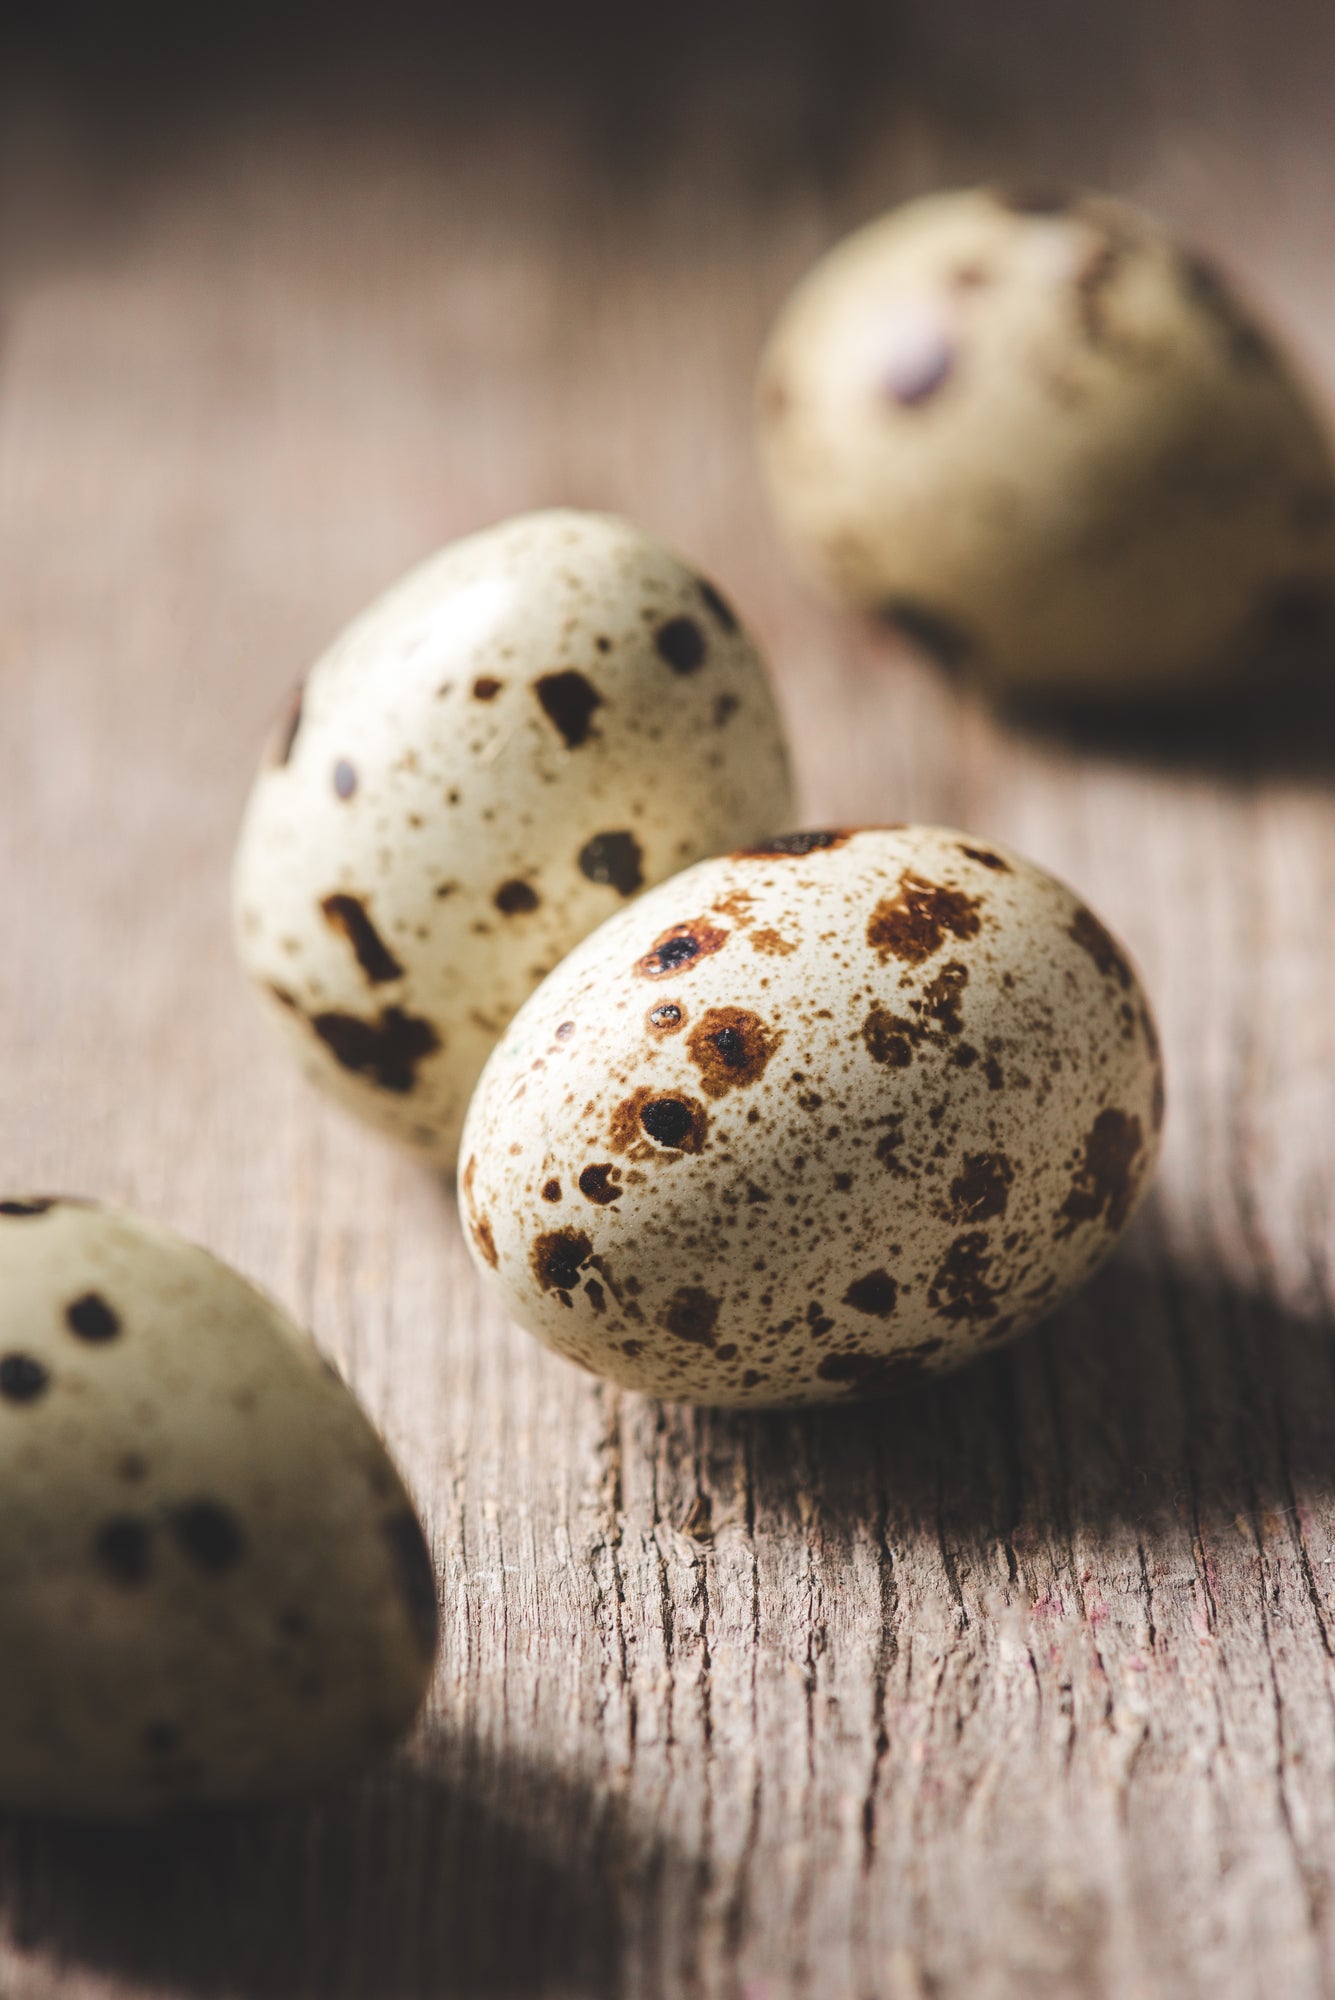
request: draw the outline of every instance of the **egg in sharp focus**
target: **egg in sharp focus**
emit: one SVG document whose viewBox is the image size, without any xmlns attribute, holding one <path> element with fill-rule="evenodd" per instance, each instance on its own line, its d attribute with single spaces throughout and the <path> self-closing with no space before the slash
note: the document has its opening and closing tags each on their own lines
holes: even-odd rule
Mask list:
<svg viewBox="0 0 1335 2000">
<path fill-rule="evenodd" d="M 1003 693 L 1069 699 L 1170 697 L 1328 655 L 1335 616 L 1335 469 L 1325 425 L 1291 363 L 1222 274 L 1140 210 L 1094 195 L 978 189 L 917 199 L 852 234 L 817 263 L 779 314 L 759 371 L 758 417 L 761 454 L 777 519 L 804 568 L 838 600 L 883 613 L 932 654 L 968 667 Z"/>
<path fill-rule="evenodd" d="M 530 998 L 489 1060 L 465 1125 L 459 1193 L 476 1265 L 515 1319 L 555 1351 L 628 1388 L 704 1404 L 779 1405 L 868 1396 L 960 1364 L 1021 1333 L 1080 1284 L 1106 1256 L 1145 1192 L 1156 1160 L 1163 1104 L 1159 1045 L 1147 997 L 1121 946 L 1067 887 L 1010 851 L 947 829 L 901 827 L 791 836 L 691 868 L 603 925 Z"/>
<path fill-rule="evenodd" d="M 658 541 L 615 517 L 561 510 L 521 517 L 453 544 L 408 576 L 346 630 L 315 667 L 253 786 L 234 866 L 235 929 L 242 964 L 305 1070 L 354 1112 L 450 1164 L 468 1098 L 490 1048 L 525 996 L 578 940 L 642 889 L 704 854 L 779 831 L 792 823 L 791 775 L 781 721 L 764 662 L 721 592 Z"/>
<path fill-rule="evenodd" d="M 14 1197 L 0 1202 L 0 1808 L 134 1821 L 188 1805 L 286 1796 L 352 1774 L 410 1726 L 432 1675 L 437 1623 L 435 1571 L 415 1510 L 383 1445 L 352 1395 L 310 1342 L 274 1304 L 209 1254 L 132 1215 L 65 1198 Z"/>
</svg>

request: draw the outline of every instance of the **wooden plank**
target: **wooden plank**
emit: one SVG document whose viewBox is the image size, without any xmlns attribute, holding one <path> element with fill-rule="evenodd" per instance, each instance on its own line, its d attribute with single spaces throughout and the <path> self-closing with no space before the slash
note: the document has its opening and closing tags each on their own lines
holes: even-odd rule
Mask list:
<svg viewBox="0 0 1335 2000">
<path fill-rule="evenodd" d="M 425 1507 L 441 1572 L 445 1648 L 419 1738 L 364 1790 L 311 1807 L 133 1838 L 9 1824 L 0 1833 L 0 1991 L 6 2000 L 183 1995 L 724 1995 L 742 2000 L 1325 1995 L 1335 1991 L 1330 1905 L 1335 1853 L 1335 1396 L 1330 1349 L 1335 1156 L 1335 847 L 1328 747 L 1303 720 L 1275 738 L 1122 747 L 1023 728 L 800 594 L 765 523 L 748 446 L 749 377 L 758 337 L 787 284 L 835 229 L 910 187 L 997 170 L 1072 170 L 1157 200 L 1251 262 L 1319 366 L 1335 371 L 1330 210 L 1301 117 L 1280 117 L 1259 14 L 1171 17 L 1180 99 L 1157 95 L 1156 13 L 1132 13 L 1101 80 L 1081 67 L 1057 17 L 1001 20 L 957 4 L 915 13 L 902 69 L 873 25 L 829 47 L 791 12 L 751 63 L 672 56 L 633 156 L 593 77 L 584 96 L 377 117 L 337 96 L 129 128 L 60 97 L 2 120 L 8 185 L 45 188 L 8 254 L 0 378 L 1 1120 L 5 1179 L 120 1197 L 211 1244 L 311 1322 L 381 1422 Z M 651 1406 L 569 1371 L 503 1322 L 473 1282 L 448 1190 L 316 1102 L 266 1039 L 229 957 L 225 871 L 252 755 L 284 688 L 340 622 L 409 561 L 472 524 L 558 498 L 623 509 L 673 537 L 722 578 L 768 639 L 786 692 L 812 819 L 946 819 L 1010 841 L 1076 882 L 1136 950 L 1161 1010 L 1172 1103 L 1160 1193 L 1115 1267 L 1036 1338 L 936 1393 L 893 1408 L 747 1420 Z M 1308 38 L 1283 102 L 1307 107 L 1335 30 L 1299 8 Z"/>
</svg>

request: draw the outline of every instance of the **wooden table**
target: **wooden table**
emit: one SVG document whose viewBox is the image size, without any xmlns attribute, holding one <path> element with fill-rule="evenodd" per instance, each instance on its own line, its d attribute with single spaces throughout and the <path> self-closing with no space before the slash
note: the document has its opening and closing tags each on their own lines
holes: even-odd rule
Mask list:
<svg viewBox="0 0 1335 2000">
<path fill-rule="evenodd" d="M 1150 201 L 1246 266 L 1329 390 L 1335 382 L 1335 206 L 1327 135 L 1335 24 L 1316 4 L 1124 11 L 924 4 L 882 24 L 873 9 L 775 9 L 769 27 L 691 10 L 639 38 L 577 7 L 568 47 L 554 28 L 460 58 L 448 35 L 375 88 L 287 43 L 262 74 L 168 65 L 146 95 L 107 38 L 123 88 L 97 91 L 74 62 L 11 74 L 0 108 L 4 297 L 0 384 L 0 1125 L 6 1182 L 103 1193 L 165 1219 L 253 1274 L 311 1324 L 372 1409 L 420 1496 L 438 1558 L 445 1644 L 428 1716 L 403 1757 L 350 1797 L 154 1835 L 0 1830 L 0 1996 L 185 1996 L 735 1996 L 735 2000 L 1031 2000 L 1032 1995 L 1297 2000 L 1335 1992 L 1335 1414 L 1331 1298 L 1335 1227 L 1335 824 L 1330 713 L 1168 740 L 1073 737 L 1005 721 L 884 636 L 824 613 L 795 585 L 762 511 L 749 445 L 748 384 L 759 335 L 790 282 L 834 232 L 910 190 L 1000 172 L 1075 173 Z M 721 578 L 769 643 L 792 720 L 810 820 L 943 819 L 1013 843 L 1077 883 L 1140 957 L 1165 1030 L 1172 1104 L 1160 1190 L 1112 1269 L 1034 1339 L 913 1405 L 756 1420 L 658 1407 L 602 1387 L 541 1351 L 479 1295 L 448 1190 L 317 1101 L 270 1041 L 231 961 L 227 860 L 252 757 L 287 684 L 348 615 L 413 559 L 474 524 L 556 500 L 620 508 L 668 535 Z"/>
</svg>

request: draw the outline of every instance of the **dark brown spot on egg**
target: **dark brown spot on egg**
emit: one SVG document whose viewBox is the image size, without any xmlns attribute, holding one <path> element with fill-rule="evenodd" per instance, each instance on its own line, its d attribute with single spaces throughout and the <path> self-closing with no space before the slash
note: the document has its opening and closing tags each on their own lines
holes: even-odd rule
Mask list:
<svg viewBox="0 0 1335 2000">
<path fill-rule="evenodd" d="M 965 1153 L 961 1169 L 952 1181 L 949 1192 L 952 1216 L 955 1221 L 977 1222 L 1004 1216 L 1016 1171 L 1005 1152 Z"/>
<path fill-rule="evenodd" d="M 0 1357 L 0 1399 L 16 1405 L 27 1405 L 35 1402 L 45 1395 L 50 1386 L 50 1374 L 44 1364 L 33 1357 L 20 1352 L 12 1352 Z"/>
<path fill-rule="evenodd" d="M 987 265 L 975 260 L 968 260 L 951 270 L 948 281 L 953 288 L 965 293 L 977 291 L 985 288 L 994 282 L 995 274 Z"/>
<path fill-rule="evenodd" d="M 620 1181 L 620 1169 L 609 1163 L 591 1163 L 581 1171 L 578 1178 L 578 1184 L 581 1194 L 594 1205 L 605 1206 L 613 1204 L 620 1198 L 623 1189 L 615 1183 Z"/>
<path fill-rule="evenodd" d="M 679 1339 L 710 1348 L 714 1347 L 719 1309 L 719 1303 L 708 1291 L 696 1286 L 681 1286 L 676 1291 L 664 1310 L 660 1323 L 666 1330 Z"/>
<path fill-rule="evenodd" d="M 912 1060 L 912 1049 L 920 1031 L 918 1024 L 894 1015 L 879 1002 L 874 1000 L 861 1027 L 861 1036 L 873 1061 L 894 1068 L 908 1067 Z"/>
<path fill-rule="evenodd" d="M 1068 928 L 1067 936 L 1089 955 L 1103 976 L 1114 978 L 1123 991 L 1129 990 L 1133 983 L 1132 972 L 1116 941 L 1092 912 L 1081 904 Z"/>
<path fill-rule="evenodd" d="M 766 926 L 750 932 L 749 939 L 752 949 L 761 954 L 773 956 L 789 956 L 799 948 L 794 941 L 785 938 L 774 928 Z"/>
<path fill-rule="evenodd" d="M 609 1123 L 609 1143 L 615 1152 L 627 1152 L 647 1138 L 656 1147 L 697 1155 L 704 1147 L 709 1122 L 707 1109 L 698 1100 L 679 1092 L 668 1092 L 641 1085 L 616 1108 Z"/>
<path fill-rule="evenodd" d="M 851 1395 L 858 1398 L 872 1399 L 919 1381 L 927 1372 L 925 1358 L 944 1344 L 938 1340 L 929 1340 L 888 1355 L 857 1352 L 834 1353 L 823 1357 L 816 1371 L 818 1379 L 846 1385 Z"/>
<path fill-rule="evenodd" d="M 1057 1232 L 1059 1241 L 1071 1235 L 1077 1226 L 1103 1217 L 1110 1233 L 1116 1234 L 1125 1224 L 1137 1186 L 1137 1163 L 1142 1151 L 1142 1130 L 1139 1118 L 1111 1107 L 1100 1112 L 1084 1142 L 1082 1155 L 1061 1213 L 1062 1223 Z"/>
<path fill-rule="evenodd" d="M 113 1308 L 96 1292 L 88 1292 L 70 1303 L 66 1309 L 66 1320 L 70 1329 L 78 1338 L 93 1344 L 106 1343 L 116 1338 L 121 1330 L 121 1322 Z"/>
<path fill-rule="evenodd" d="M 59 1205 L 59 1197 L 29 1197 L 27 1198 L 12 1198 L 0 1202 L 0 1216 L 18 1219 L 38 1217 L 47 1213 L 54 1207 Z"/>
<path fill-rule="evenodd" d="M 890 1317 L 895 1311 L 898 1295 L 898 1285 L 895 1279 L 881 1267 L 850 1283 L 843 1296 L 843 1302 L 859 1313 L 880 1318 Z"/>
<path fill-rule="evenodd" d="M 583 674 L 572 669 L 549 673 L 538 678 L 534 684 L 534 692 L 545 714 L 559 732 L 568 748 L 578 748 L 586 742 L 592 732 L 592 717 L 604 699 Z"/>
<path fill-rule="evenodd" d="M 480 676 L 473 682 L 472 693 L 474 698 L 482 702 L 491 702 L 501 690 L 504 684 L 502 680 L 489 676 Z"/>
<path fill-rule="evenodd" d="M 325 896 L 320 905 L 323 916 L 331 928 L 346 938 L 368 982 L 374 985 L 393 981 L 403 976 L 403 967 L 384 943 L 369 915 L 362 899 L 349 893 L 340 892 Z"/>
<path fill-rule="evenodd" d="M 731 1005 L 707 1009 L 688 1036 L 686 1045 L 689 1057 L 701 1072 L 703 1089 L 709 1097 L 720 1097 L 732 1088 L 748 1086 L 758 1080 L 782 1040 L 782 1034 L 773 1032 L 759 1016 L 748 1010 Z"/>
<path fill-rule="evenodd" d="M 93 1560 L 106 1577 L 120 1587 L 133 1588 L 146 1582 L 152 1570 L 152 1530 L 144 1520 L 130 1515 L 116 1515 L 104 1521 L 96 1534 L 92 1547 Z"/>
<path fill-rule="evenodd" d="M 168 1525 L 179 1548 L 196 1567 L 209 1575 L 220 1576 L 235 1568 L 246 1551 L 246 1540 L 238 1521 L 230 1509 L 216 1499 L 201 1497 L 184 1502 L 173 1508 L 168 1515 Z"/>
<path fill-rule="evenodd" d="M 562 1191 L 559 1179 L 549 1178 L 544 1184 L 541 1192 L 543 1199 L 549 1203 L 558 1203 L 562 1197 Z"/>
<path fill-rule="evenodd" d="M 934 884 L 905 870 L 895 897 L 883 899 L 873 912 L 867 927 L 867 941 L 883 962 L 892 957 L 909 964 L 920 964 L 940 949 L 948 935 L 960 940 L 973 939 L 980 930 L 979 900 L 963 892 Z"/>
<path fill-rule="evenodd" d="M 830 850 L 843 846 L 851 836 L 848 830 L 803 830 L 776 836 L 736 851 L 731 858 L 736 859 L 801 858 L 816 852 Z"/>
<path fill-rule="evenodd" d="M 948 1037 L 959 1035 L 962 1031 L 961 998 L 969 979 L 968 969 L 960 961 L 948 961 L 924 989 L 921 1005 L 922 1012 L 940 1035 Z"/>
<path fill-rule="evenodd" d="M 961 843 L 960 850 L 966 857 L 990 870 L 1003 873 L 1013 873 L 1010 865 L 1002 856 L 987 848 Z"/>
<path fill-rule="evenodd" d="M 908 598 L 894 597 L 881 606 L 881 616 L 894 630 L 948 669 L 958 668 L 970 659 L 976 651 L 974 643 L 961 624 L 937 609 Z"/>
<path fill-rule="evenodd" d="M 975 1323 L 997 1317 L 998 1309 L 989 1276 L 991 1258 L 987 1232 L 975 1229 L 955 1238 L 937 1269 L 928 1292 L 928 1302 L 940 1316 L 953 1322 Z"/>
<path fill-rule="evenodd" d="M 612 886 L 623 896 L 632 896 L 643 884 L 642 851 L 633 833 L 626 829 L 595 834 L 581 849 L 578 858 L 578 866 L 587 879 L 596 884 Z"/>
<path fill-rule="evenodd" d="M 368 1078 L 377 1087 L 401 1095 L 410 1093 L 415 1087 L 417 1064 L 440 1048 L 440 1039 L 430 1022 L 389 1006 L 372 1022 L 334 1010 L 311 1016 L 311 1026 L 343 1068 Z"/>
<path fill-rule="evenodd" d="M 676 925 L 659 936 L 649 950 L 635 964 L 633 970 L 640 976 L 652 978 L 662 977 L 674 971 L 683 972 L 693 969 L 700 959 L 721 950 L 732 933 L 714 928 L 702 918 Z"/>
<path fill-rule="evenodd" d="M 904 1140 L 904 1118 L 902 1114 L 890 1114 L 882 1121 L 886 1127 L 875 1148 L 875 1158 L 886 1170 L 897 1177 L 903 1177 L 907 1171 L 900 1156 Z"/>
<path fill-rule="evenodd" d="M 567 1227 L 539 1235 L 531 1249 L 531 1265 L 535 1278 L 542 1289 L 569 1293 L 577 1287 L 581 1270 L 592 1254 L 592 1241 L 584 1232 Z"/>
<path fill-rule="evenodd" d="M 696 672 L 704 661 L 707 649 L 704 634 L 695 619 L 682 615 L 669 620 L 659 628 L 655 635 L 655 646 L 660 656 L 676 674 L 684 676 Z"/>
<path fill-rule="evenodd" d="M 494 1269 L 498 1268 L 498 1254 L 493 1231 L 488 1218 L 484 1214 L 470 1214 L 468 1220 L 471 1235 L 480 1255 L 489 1266 Z"/>
<path fill-rule="evenodd" d="M 403 1508 L 381 1523 L 381 1531 L 389 1550 L 396 1583 L 418 1646 L 425 1660 L 434 1659 L 438 1630 L 438 1609 L 436 1575 L 430 1549 L 417 1516 L 410 1508 Z"/>
<path fill-rule="evenodd" d="M 652 1100 L 643 1107 L 640 1116 L 641 1127 L 655 1143 L 664 1147 L 681 1150 L 691 1149 L 698 1122 L 698 1111 L 694 1104 L 684 1099 L 667 1097 Z"/>
<path fill-rule="evenodd" d="M 661 1002 L 646 1013 L 646 1026 L 656 1034 L 672 1034 L 680 1031 L 686 1017 L 683 1009 L 677 1002 Z"/>
<path fill-rule="evenodd" d="M 357 789 L 358 779 L 355 767 L 345 759 L 340 759 L 334 764 L 332 778 L 333 788 L 337 796 L 344 801 L 351 799 Z"/>
<path fill-rule="evenodd" d="M 738 629 L 739 621 L 730 604 L 713 583 L 702 576 L 697 578 L 697 586 L 702 599 L 710 613 L 724 630 L 731 633 Z"/>
<path fill-rule="evenodd" d="M 517 878 L 512 878 L 502 883 L 494 893 L 493 904 L 504 915 L 529 914 L 539 906 L 539 896 L 529 883 Z"/>
</svg>

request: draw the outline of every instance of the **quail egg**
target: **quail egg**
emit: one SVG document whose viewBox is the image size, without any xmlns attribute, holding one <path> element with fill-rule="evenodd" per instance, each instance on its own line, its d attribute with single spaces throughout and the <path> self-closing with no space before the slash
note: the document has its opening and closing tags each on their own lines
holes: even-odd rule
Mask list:
<svg viewBox="0 0 1335 2000">
<path fill-rule="evenodd" d="M 135 1216 L 67 1198 L 19 1196 L 0 1201 L 0 1806 L 69 1816 L 136 1820 L 190 1804 L 285 1796 L 353 1772 L 409 1727 L 432 1676 L 438 1607 L 432 1559 L 406 1490 L 366 1415 L 314 1346 L 273 1303 L 205 1252 Z"/>
<path fill-rule="evenodd" d="M 764 662 L 720 591 L 655 539 L 619 518 L 559 509 L 521 517 L 453 544 L 402 581 L 350 626 L 314 668 L 253 785 L 234 868 L 235 925 L 241 962 L 306 1070 L 352 1110 L 445 1163 L 453 1162 L 465 1107 L 488 1051 L 524 997 L 576 942 L 644 888 L 700 856 L 778 831 L 792 822 L 791 780 L 783 730 Z"/>
<path fill-rule="evenodd" d="M 948 829 L 898 827 L 789 835 L 699 864 L 657 888 L 588 938 L 526 1003 L 487 1063 L 462 1139 L 461 1202 L 476 1266 L 516 1319 L 555 1351 L 628 1388 L 704 1404 L 779 1405 L 865 1397 L 960 1364 L 1021 1333 L 1080 1284 L 1107 1254 L 1147 1189 L 1158 1149 L 1163 1100 L 1158 1037 L 1146 995 L 1123 949 L 1068 887 L 1006 849 Z"/>
<path fill-rule="evenodd" d="M 1064 700 L 1169 698 L 1311 656 L 1330 641 L 1335 600 L 1335 466 L 1311 395 L 1269 333 L 1214 264 L 1184 248 L 1154 219 L 1123 203 L 1095 195 L 985 189 L 919 198 L 852 234 L 816 264 L 780 313 L 760 366 L 757 413 L 762 457 L 778 522 L 806 569 L 838 600 L 880 612 L 944 662 L 966 666 L 1003 693 Z"/>
</svg>

